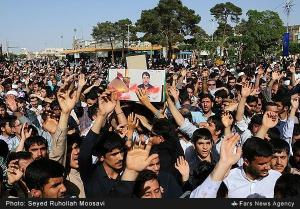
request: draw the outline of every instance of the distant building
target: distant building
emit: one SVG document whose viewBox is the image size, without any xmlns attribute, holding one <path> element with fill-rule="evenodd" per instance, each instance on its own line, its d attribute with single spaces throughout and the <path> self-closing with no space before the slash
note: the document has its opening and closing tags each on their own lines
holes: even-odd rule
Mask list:
<svg viewBox="0 0 300 209">
<path fill-rule="evenodd" d="M 292 26 L 289 26 L 290 37 L 290 41 L 300 43 L 300 25 L 296 25 Z"/>
</svg>

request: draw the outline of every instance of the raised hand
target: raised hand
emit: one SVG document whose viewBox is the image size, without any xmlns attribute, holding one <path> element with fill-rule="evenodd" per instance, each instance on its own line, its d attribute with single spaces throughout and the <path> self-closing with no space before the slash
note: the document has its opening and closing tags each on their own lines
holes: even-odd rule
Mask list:
<svg viewBox="0 0 300 209">
<path fill-rule="evenodd" d="M 71 112 L 75 105 L 77 100 L 75 86 L 73 81 L 68 78 L 69 81 L 64 84 L 59 90 L 57 94 L 58 101 L 63 114 L 64 113 L 68 114 Z"/>
<path fill-rule="evenodd" d="M 78 87 L 84 87 L 85 86 L 87 82 L 85 78 L 85 75 L 84 74 L 80 74 L 78 78 Z"/>
<path fill-rule="evenodd" d="M 230 112 L 228 111 L 227 111 L 223 113 L 221 117 L 222 122 L 225 127 L 226 128 L 231 127 L 233 123 L 234 120 Z"/>
<path fill-rule="evenodd" d="M 296 71 L 294 64 L 293 66 L 292 64 L 289 68 L 289 69 L 291 73 L 295 73 Z"/>
<path fill-rule="evenodd" d="M 150 103 L 149 97 L 148 96 L 146 90 L 140 89 L 138 89 L 136 93 L 139 100 L 143 105 L 146 105 Z"/>
<path fill-rule="evenodd" d="M 24 124 L 23 125 L 21 131 L 21 139 L 24 140 L 25 140 L 30 137 L 32 133 L 32 129 L 29 129 L 28 131 L 28 124 L 26 123 Z"/>
<path fill-rule="evenodd" d="M 133 131 L 137 128 L 139 123 L 139 119 L 136 117 L 138 116 L 133 113 L 132 113 L 128 116 L 127 120 L 128 124 L 128 129 L 129 131 Z"/>
<path fill-rule="evenodd" d="M 18 163 L 18 159 L 10 161 L 9 166 L 8 164 L 7 175 L 7 180 L 10 185 L 12 185 L 17 182 L 22 178 L 23 174 L 23 173 L 19 167 Z"/>
<path fill-rule="evenodd" d="M 202 72 L 202 76 L 203 78 L 207 78 L 209 75 L 209 71 L 207 70 L 203 70 Z"/>
<path fill-rule="evenodd" d="M 252 83 L 247 83 L 243 85 L 241 92 L 241 96 L 244 98 L 246 98 L 250 95 L 254 88 Z"/>
<path fill-rule="evenodd" d="M 281 78 L 281 74 L 279 72 L 275 71 L 273 71 L 272 74 L 272 80 L 279 80 Z"/>
<path fill-rule="evenodd" d="M 189 174 L 190 170 L 188 162 L 185 160 L 183 156 L 181 156 L 177 158 L 177 162 L 175 164 L 175 168 L 179 171 L 182 176 L 182 181 L 184 182 L 188 181 L 189 177 Z"/>
<path fill-rule="evenodd" d="M 264 113 L 262 124 L 264 127 L 269 129 L 275 127 L 278 123 L 278 114 L 272 111 L 267 111 L 266 113 L 265 111 L 265 115 Z"/>
<path fill-rule="evenodd" d="M 178 79 L 178 75 L 176 74 L 174 74 L 172 78 L 174 79 L 172 80 L 177 80 Z"/>
<path fill-rule="evenodd" d="M 187 70 L 186 69 L 182 69 L 181 72 L 180 72 L 182 77 L 185 77 L 187 73 Z"/>
<path fill-rule="evenodd" d="M 257 74 L 261 76 L 264 74 L 264 70 L 261 65 L 258 70 Z"/>
<path fill-rule="evenodd" d="M 240 159 L 241 155 L 241 147 L 236 145 L 240 139 L 240 136 L 237 134 L 232 134 L 226 137 L 225 137 L 221 144 L 220 153 L 220 162 L 223 163 L 229 164 L 231 166 L 235 164 Z"/>
<path fill-rule="evenodd" d="M 100 97 L 98 98 L 99 108 L 98 114 L 102 115 L 106 115 L 105 116 L 111 113 L 114 109 L 117 103 L 117 96 L 115 92 L 108 90 L 106 90 L 106 91 L 102 93 Z"/>
<path fill-rule="evenodd" d="M 179 90 L 173 87 L 170 87 L 169 90 L 170 95 L 176 100 L 180 99 L 179 98 Z"/>
<path fill-rule="evenodd" d="M 148 119 L 144 116 L 136 114 L 136 116 L 139 120 L 143 126 L 149 130 L 153 129 L 152 128 L 152 127 L 149 123 Z"/>
<path fill-rule="evenodd" d="M 152 160 L 158 157 L 158 154 L 151 154 L 153 155 L 149 156 L 150 149 L 151 151 L 152 143 L 150 139 L 148 143 L 145 147 L 142 143 L 139 143 L 139 145 L 135 145 L 132 149 L 128 151 L 126 159 L 126 169 L 128 169 L 132 171 L 139 172 L 145 169 L 150 164 Z"/>
</svg>

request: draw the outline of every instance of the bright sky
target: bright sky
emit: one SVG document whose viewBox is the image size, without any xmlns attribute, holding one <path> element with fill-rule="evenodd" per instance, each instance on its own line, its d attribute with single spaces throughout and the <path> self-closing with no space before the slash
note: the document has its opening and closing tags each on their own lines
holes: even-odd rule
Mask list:
<svg viewBox="0 0 300 209">
<path fill-rule="evenodd" d="M 140 16 L 142 10 L 150 9 L 156 6 L 159 0 L 112 0 L 108 1 L 102 0 L 11 0 L 0 0 L 0 44 L 2 43 L 5 51 L 6 41 L 11 46 L 22 48 L 26 48 L 32 51 L 47 48 L 54 48 L 58 47 L 71 48 L 72 38 L 74 34 L 74 29 L 77 29 L 77 37 L 86 39 L 90 39 L 92 28 L 97 22 L 108 21 L 116 21 L 120 19 L 128 18 L 135 22 Z M 201 17 L 200 26 L 209 34 L 218 26 L 209 21 L 213 18 L 209 11 L 215 4 L 226 1 L 216 0 L 182 0 L 183 4 L 196 11 Z M 286 18 L 283 12 L 283 5 L 286 0 L 228 0 L 243 9 L 244 16 L 249 9 L 255 9 L 260 11 L 269 9 L 278 12 L 286 24 Z M 300 16 L 296 14 L 300 9 L 300 0 L 294 0 L 294 7 L 290 17 L 290 24 L 300 24 Z"/>
</svg>

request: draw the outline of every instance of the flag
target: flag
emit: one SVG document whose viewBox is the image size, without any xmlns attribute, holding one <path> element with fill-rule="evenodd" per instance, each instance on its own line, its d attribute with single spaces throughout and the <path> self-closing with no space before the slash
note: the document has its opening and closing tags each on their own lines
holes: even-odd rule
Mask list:
<svg viewBox="0 0 300 209">
<path fill-rule="evenodd" d="M 289 56 L 289 34 L 287 31 L 285 34 L 284 32 L 283 41 L 283 56 Z"/>
</svg>

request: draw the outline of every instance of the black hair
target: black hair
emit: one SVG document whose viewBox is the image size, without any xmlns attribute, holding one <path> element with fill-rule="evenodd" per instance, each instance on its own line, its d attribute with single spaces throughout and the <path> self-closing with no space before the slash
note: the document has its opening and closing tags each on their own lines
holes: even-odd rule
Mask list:
<svg viewBox="0 0 300 209">
<path fill-rule="evenodd" d="M 277 180 L 274 189 L 274 197 L 277 198 L 283 199 L 284 198 L 300 198 L 300 175 L 288 173 L 281 175 Z"/>
<path fill-rule="evenodd" d="M 133 193 L 136 197 L 140 198 L 144 195 L 146 191 L 144 190 L 144 186 L 147 181 L 153 180 L 157 180 L 159 184 L 158 176 L 153 171 L 149 170 L 142 170 L 138 175 L 135 181 L 134 187 L 133 189 Z"/>
<path fill-rule="evenodd" d="M 293 136 L 299 136 L 300 134 L 300 124 L 295 124 L 294 127 L 293 132 Z"/>
<path fill-rule="evenodd" d="M 174 136 L 177 135 L 175 131 L 175 129 L 169 120 L 165 118 L 160 118 L 162 119 L 156 119 L 153 121 L 152 132 L 157 135 L 161 136 L 166 140 L 170 139 L 174 139 Z"/>
<path fill-rule="evenodd" d="M 284 141 L 286 140 L 278 139 L 280 140 L 270 140 L 270 143 L 272 147 L 273 153 L 280 153 L 284 151 L 286 152 L 289 157 L 290 151 L 290 147 L 288 143 L 289 142 Z"/>
<path fill-rule="evenodd" d="M 300 141 L 296 141 L 292 146 L 292 148 L 293 154 L 294 154 L 299 151 L 300 151 Z"/>
<path fill-rule="evenodd" d="M 205 98 L 209 98 L 211 101 L 212 103 L 214 100 L 214 99 L 212 95 L 210 94 L 203 94 L 199 95 L 200 97 L 200 101 L 201 101 Z"/>
<path fill-rule="evenodd" d="M 215 97 L 220 97 L 224 99 L 228 97 L 228 94 L 226 90 L 222 89 L 221 89 L 217 91 L 216 90 Z"/>
<path fill-rule="evenodd" d="M 145 75 L 149 77 L 150 79 L 150 74 L 147 72 L 143 72 L 142 75 L 142 77 Z"/>
<path fill-rule="evenodd" d="M 287 96 L 282 94 L 277 94 L 271 99 L 275 102 L 279 102 L 282 103 L 283 107 L 289 107 L 291 105 L 290 101 L 290 97 Z"/>
<path fill-rule="evenodd" d="M 25 151 L 29 151 L 30 148 L 33 144 L 42 145 L 44 144 L 48 150 L 48 143 L 46 139 L 43 137 L 38 135 L 36 136 L 32 136 L 26 139 L 25 144 L 24 142 L 24 147 Z"/>
<path fill-rule="evenodd" d="M 19 160 L 23 159 L 25 160 L 32 159 L 32 154 L 30 152 L 26 151 L 21 151 L 19 152 L 12 152 L 8 155 L 7 164 L 7 165 L 13 160 Z"/>
<path fill-rule="evenodd" d="M 92 120 L 93 117 L 94 116 L 97 114 L 98 108 L 98 104 L 95 104 L 89 107 L 88 108 L 88 116 L 92 121 L 93 119 Z"/>
<path fill-rule="evenodd" d="M 269 142 L 261 139 L 257 137 L 253 137 L 248 139 L 247 139 L 242 148 L 243 158 L 247 159 L 250 162 L 254 160 L 256 156 L 257 157 L 268 157 L 272 156 L 273 152 L 272 153 L 272 148 Z"/>
<path fill-rule="evenodd" d="M 190 179 L 193 189 L 197 188 L 200 184 L 201 185 L 213 170 L 214 168 L 214 164 L 210 162 L 203 160 L 205 161 L 200 161 L 197 167 L 193 170 L 192 175 Z"/>
<path fill-rule="evenodd" d="M 87 93 L 85 97 L 86 101 L 89 99 L 94 100 L 96 100 L 98 97 L 98 92 L 97 91 L 92 89 L 91 91 Z"/>
<path fill-rule="evenodd" d="M 217 115 L 212 115 L 214 116 L 210 116 L 207 121 L 210 121 L 215 124 L 216 131 L 220 131 L 222 132 L 218 135 L 221 136 L 222 136 L 224 132 L 225 127 L 223 123 L 222 122 L 221 117 Z"/>
<path fill-rule="evenodd" d="M 9 155 L 9 150 L 8 145 L 4 140 L 0 140 L 0 157 L 4 157 L 2 158 L 7 159 L 8 153 Z"/>
<path fill-rule="evenodd" d="M 101 135 L 100 133 L 100 138 L 98 143 L 97 144 L 94 149 L 94 152 L 96 156 L 104 156 L 108 153 L 115 149 L 117 149 L 124 150 L 125 146 L 125 142 L 117 133 L 108 131 L 103 131 Z"/>
<path fill-rule="evenodd" d="M 56 161 L 45 158 L 41 158 L 34 161 L 30 164 L 28 166 L 25 172 L 25 178 L 24 178 L 26 185 L 30 190 L 34 189 L 43 190 L 44 185 L 48 183 L 49 178 L 54 178 L 63 177 L 65 172 L 64 168 L 61 164 Z"/>
<path fill-rule="evenodd" d="M 197 141 L 201 139 L 206 140 L 208 140 L 212 142 L 213 138 L 212 140 L 212 136 L 209 130 L 205 128 L 200 128 L 196 130 L 195 130 L 192 137 L 192 141 L 194 144 L 195 145 Z"/>
<path fill-rule="evenodd" d="M 253 125 L 255 125 L 253 124 L 262 125 L 263 115 L 261 114 L 257 114 L 252 117 L 250 122 L 248 126 L 248 129 L 251 130 Z"/>
<path fill-rule="evenodd" d="M 257 102 L 256 103 L 258 102 L 258 98 L 254 96 L 251 96 L 251 95 L 247 97 L 246 102 L 247 103 Z"/>
</svg>

